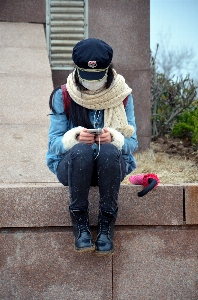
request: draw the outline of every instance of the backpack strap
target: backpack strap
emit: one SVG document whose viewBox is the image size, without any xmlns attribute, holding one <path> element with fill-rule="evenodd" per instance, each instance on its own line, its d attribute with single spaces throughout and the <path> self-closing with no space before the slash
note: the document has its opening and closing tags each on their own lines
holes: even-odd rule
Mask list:
<svg viewBox="0 0 198 300">
<path fill-rule="evenodd" d="M 65 83 L 64 85 L 61 85 L 61 87 L 63 98 L 64 110 L 66 114 L 67 118 L 69 118 L 69 111 L 70 101 L 70 97 L 68 92 L 66 88 L 66 87 Z"/>
<path fill-rule="evenodd" d="M 128 99 L 128 95 L 123 101 L 124 109 L 126 107 Z"/>
</svg>

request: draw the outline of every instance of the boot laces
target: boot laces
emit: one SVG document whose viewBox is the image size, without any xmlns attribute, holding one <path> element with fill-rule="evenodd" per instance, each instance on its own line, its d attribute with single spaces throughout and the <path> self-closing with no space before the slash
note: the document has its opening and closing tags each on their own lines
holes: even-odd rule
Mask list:
<svg viewBox="0 0 198 300">
<path fill-rule="evenodd" d="M 88 220 L 86 216 L 81 216 L 78 220 L 78 227 L 81 233 L 83 232 L 87 232 L 88 231 L 89 233 Z"/>
<path fill-rule="evenodd" d="M 100 234 L 103 234 L 108 235 L 110 230 L 111 222 L 111 220 L 104 220 L 104 219 L 100 221 Z"/>
</svg>

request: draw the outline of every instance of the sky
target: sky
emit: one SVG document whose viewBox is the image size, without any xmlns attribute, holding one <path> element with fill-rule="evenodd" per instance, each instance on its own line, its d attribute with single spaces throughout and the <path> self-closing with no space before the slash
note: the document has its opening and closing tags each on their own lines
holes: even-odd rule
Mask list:
<svg viewBox="0 0 198 300">
<path fill-rule="evenodd" d="M 198 66 L 198 0 L 150 0 L 150 44 L 152 52 L 155 52 L 156 44 L 163 41 L 164 45 L 171 49 L 178 49 L 182 47 L 191 48 L 195 54 L 194 61 Z M 197 68 L 193 71 L 198 79 L 198 72 Z"/>
</svg>

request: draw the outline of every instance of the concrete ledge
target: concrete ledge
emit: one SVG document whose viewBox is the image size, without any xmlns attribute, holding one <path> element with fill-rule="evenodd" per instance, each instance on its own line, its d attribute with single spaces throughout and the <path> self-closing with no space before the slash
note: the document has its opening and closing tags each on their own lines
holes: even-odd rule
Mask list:
<svg viewBox="0 0 198 300">
<path fill-rule="evenodd" d="M 71 226 L 70 218 L 68 208 L 70 202 L 69 195 L 69 191 L 68 187 L 63 187 L 60 183 L 47 183 L 43 184 L 15 184 L 11 185 L 1 184 L 0 186 L 1 216 L 0 227 L 32 227 L 55 226 Z M 137 197 L 137 192 L 141 190 L 143 186 L 121 185 L 119 197 L 119 215 L 116 225 L 183 225 L 183 186 L 160 186 L 141 198 Z M 90 208 L 90 224 L 95 226 L 97 223 L 99 196 L 98 187 L 92 187 L 89 194 Z"/>
<path fill-rule="evenodd" d="M 198 224 L 198 185 L 190 185 L 185 188 L 185 200 L 186 218 L 186 224 Z"/>
</svg>

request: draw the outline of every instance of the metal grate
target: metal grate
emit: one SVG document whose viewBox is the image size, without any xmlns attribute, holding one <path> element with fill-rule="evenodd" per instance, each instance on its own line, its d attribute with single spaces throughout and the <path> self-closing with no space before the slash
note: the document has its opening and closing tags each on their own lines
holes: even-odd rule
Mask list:
<svg viewBox="0 0 198 300">
<path fill-rule="evenodd" d="M 84 39 L 88 37 L 88 0 L 81 1 L 81 0 L 76 1 L 54 0 L 46 0 L 46 33 L 47 47 L 51 68 L 53 70 L 73 70 L 72 51 L 75 44 L 79 41 Z"/>
</svg>

